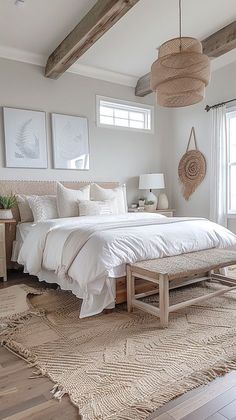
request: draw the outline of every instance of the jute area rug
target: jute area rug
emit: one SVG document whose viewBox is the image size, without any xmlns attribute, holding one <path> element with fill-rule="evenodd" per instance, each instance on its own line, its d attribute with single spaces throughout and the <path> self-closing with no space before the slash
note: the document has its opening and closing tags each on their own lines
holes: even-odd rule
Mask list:
<svg viewBox="0 0 236 420">
<path fill-rule="evenodd" d="M 151 315 L 137 311 L 129 315 L 124 306 L 118 307 L 114 312 L 84 319 L 79 319 L 80 301 L 70 293 L 52 290 L 45 291 L 38 295 L 39 291 L 22 286 L 13 286 L 18 288 L 19 296 L 28 301 L 28 311 L 22 306 L 22 315 L 15 303 L 16 316 L 1 313 L 1 340 L 4 345 L 34 365 L 36 370 L 35 374 L 47 375 L 55 384 L 53 392 L 55 398 L 62 398 L 64 394 L 68 394 L 73 404 L 77 406 L 83 419 L 88 420 L 100 419 L 105 420 L 139 420 L 146 419 L 150 413 L 171 399 L 201 384 L 206 383 L 236 367 L 236 295 L 233 291 L 223 297 L 215 298 L 196 306 L 171 314 L 169 328 L 164 330 L 159 329 L 159 320 Z M 197 286 L 182 288 L 171 293 L 172 303 L 210 292 L 208 288 Z M 2 303 L 2 293 L 11 292 L 12 287 L 0 291 L 0 298 Z"/>
</svg>

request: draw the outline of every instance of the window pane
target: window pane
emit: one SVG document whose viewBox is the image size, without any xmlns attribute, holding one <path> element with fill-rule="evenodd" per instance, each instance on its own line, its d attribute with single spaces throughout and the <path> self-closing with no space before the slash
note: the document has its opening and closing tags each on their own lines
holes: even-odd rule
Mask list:
<svg viewBox="0 0 236 420">
<path fill-rule="evenodd" d="M 102 126 L 102 124 L 112 126 L 123 127 L 129 129 L 144 130 L 151 131 L 153 125 L 151 120 L 152 118 L 152 113 L 151 109 L 145 107 L 140 104 L 131 103 L 123 101 L 113 100 L 109 101 L 108 99 L 98 97 L 98 101 L 99 106 L 97 109 L 98 114 L 97 119 Z"/>
<path fill-rule="evenodd" d="M 100 123 L 103 124 L 113 125 L 114 124 L 113 119 L 113 117 L 110 117 L 100 116 Z"/>
<path fill-rule="evenodd" d="M 115 118 L 115 124 L 116 126 L 127 127 L 129 126 L 128 120 L 127 119 Z"/>
<path fill-rule="evenodd" d="M 142 129 L 146 128 L 144 126 L 144 122 L 130 120 L 130 127 L 138 129 Z"/>
<path fill-rule="evenodd" d="M 229 206 L 230 204 L 230 210 L 236 210 L 236 165 L 232 165 L 230 169 L 230 201 Z"/>
<path fill-rule="evenodd" d="M 230 162 L 236 162 L 236 144 L 231 143 L 230 148 Z"/>
<path fill-rule="evenodd" d="M 230 162 L 236 162 L 236 117 L 232 118 L 230 118 Z"/>
<path fill-rule="evenodd" d="M 113 109 L 108 107 L 102 106 L 100 106 L 100 115 L 109 116 L 113 116 Z"/>
<path fill-rule="evenodd" d="M 144 121 L 144 113 L 138 112 L 130 112 L 130 115 L 129 116 L 131 120 Z"/>
<path fill-rule="evenodd" d="M 236 116 L 232 118 L 230 118 L 230 132 L 231 142 L 234 144 L 236 144 Z"/>
<path fill-rule="evenodd" d="M 119 118 L 128 119 L 128 111 L 124 110 L 116 109 L 114 110 L 115 116 L 115 117 Z"/>
</svg>

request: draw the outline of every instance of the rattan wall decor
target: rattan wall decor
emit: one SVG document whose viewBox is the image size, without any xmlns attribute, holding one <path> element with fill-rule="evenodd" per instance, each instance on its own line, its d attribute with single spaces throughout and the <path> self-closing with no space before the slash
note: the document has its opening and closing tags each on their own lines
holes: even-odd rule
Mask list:
<svg viewBox="0 0 236 420">
<path fill-rule="evenodd" d="M 210 61 L 207 55 L 203 54 L 202 49 L 202 45 L 200 41 L 191 37 L 182 37 L 181 8 L 181 0 L 179 0 L 179 37 L 169 40 L 160 46 L 159 50 L 158 59 L 152 64 L 151 71 L 151 89 L 156 92 L 157 102 L 160 105 L 166 107 L 182 107 L 191 105 L 199 102 L 204 98 L 205 92 L 205 87 L 208 85 L 210 77 Z"/>
<path fill-rule="evenodd" d="M 195 130 L 192 126 L 186 152 L 181 159 L 178 167 L 178 171 L 179 179 L 182 185 L 183 196 L 187 201 L 204 179 L 206 174 L 206 161 L 204 155 L 198 150 Z M 193 137 L 195 149 L 189 150 L 191 141 Z"/>
</svg>

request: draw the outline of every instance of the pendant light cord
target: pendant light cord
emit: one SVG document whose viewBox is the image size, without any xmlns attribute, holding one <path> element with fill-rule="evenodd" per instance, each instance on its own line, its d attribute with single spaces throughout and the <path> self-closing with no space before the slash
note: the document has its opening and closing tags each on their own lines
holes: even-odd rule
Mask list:
<svg viewBox="0 0 236 420">
<path fill-rule="evenodd" d="M 182 49 L 182 7 L 181 0 L 179 0 L 179 31 L 180 47 L 180 52 Z"/>
</svg>

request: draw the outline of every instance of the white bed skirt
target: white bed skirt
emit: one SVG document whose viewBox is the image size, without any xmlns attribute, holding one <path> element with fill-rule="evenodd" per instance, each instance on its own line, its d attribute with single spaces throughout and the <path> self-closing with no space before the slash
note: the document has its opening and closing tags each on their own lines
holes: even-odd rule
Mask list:
<svg viewBox="0 0 236 420">
<path fill-rule="evenodd" d="M 102 291 L 99 295 L 94 295 L 91 299 L 86 299 L 79 286 L 78 282 L 72 279 L 69 281 L 61 278 L 57 276 L 54 272 L 43 269 L 37 276 L 40 281 L 44 281 L 51 284 L 58 284 L 62 290 L 70 291 L 77 297 L 83 300 L 83 308 L 86 313 L 83 317 L 83 313 L 80 314 L 80 318 L 91 316 L 101 313 L 105 309 L 111 309 L 115 307 L 116 289 L 116 279 L 110 277 L 106 279 L 106 283 Z"/>
</svg>

